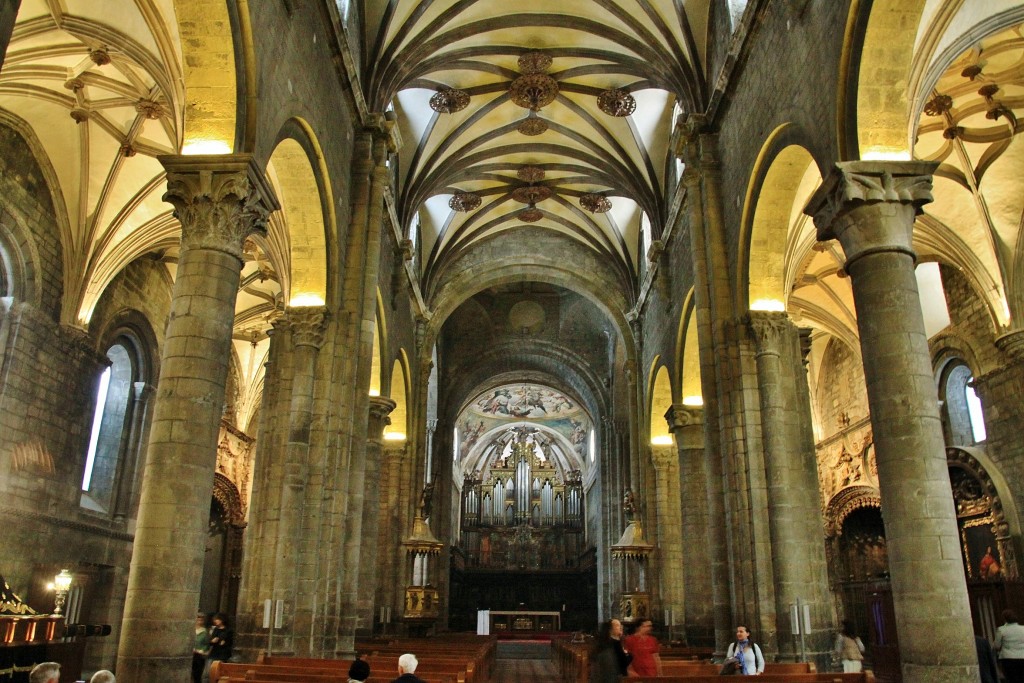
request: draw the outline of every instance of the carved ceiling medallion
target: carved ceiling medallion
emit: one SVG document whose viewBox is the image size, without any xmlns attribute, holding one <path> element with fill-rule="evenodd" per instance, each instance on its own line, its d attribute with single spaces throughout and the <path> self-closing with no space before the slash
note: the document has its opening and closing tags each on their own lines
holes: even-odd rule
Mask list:
<svg viewBox="0 0 1024 683">
<path fill-rule="evenodd" d="M 463 90 L 451 88 L 441 88 L 431 98 L 428 105 L 436 112 L 444 114 L 451 114 L 463 110 L 468 106 L 470 99 L 468 93 Z"/>
<path fill-rule="evenodd" d="M 523 119 L 518 125 L 517 130 L 522 134 L 528 136 L 535 136 L 540 135 L 548 130 L 549 126 L 547 121 L 537 116 L 536 112 L 531 110 L 527 118 Z"/>
<path fill-rule="evenodd" d="M 586 193 L 580 196 L 579 203 L 582 208 L 592 213 L 604 213 L 608 211 L 612 208 L 612 203 L 606 196 L 596 193 Z"/>
<path fill-rule="evenodd" d="M 519 202 L 532 205 L 549 198 L 552 194 L 550 187 L 542 186 L 530 185 L 516 188 L 512 193 L 512 198 Z"/>
<path fill-rule="evenodd" d="M 480 196 L 474 193 L 468 192 L 456 192 L 449 200 L 449 207 L 453 210 L 459 212 L 467 212 L 472 211 L 479 207 L 482 201 Z"/>
<path fill-rule="evenodd" d="M 539 221 L 543 216 L 541 211 L 531 204 L 528 208 L 521 211 L 517 214 L 519 220 L 529 223 L 533 223 Z"/>
<path fill-rule="evenodd" d="M 528 165 L 520 168 L 517 172 L 517 177 L 524 182 L 535 183 L 544 180 L 546 175 L 544 170 L 537 166 Z"/>
<path fill-rule="evenodd" d="M 614 117 L 626 117 L 632 114 L 636 108 L 636 99 L 626 91 L 622 89 L 609 89 L 600 93 L 597 99 L 598 107 L 605 113 Z"/>
</svg>

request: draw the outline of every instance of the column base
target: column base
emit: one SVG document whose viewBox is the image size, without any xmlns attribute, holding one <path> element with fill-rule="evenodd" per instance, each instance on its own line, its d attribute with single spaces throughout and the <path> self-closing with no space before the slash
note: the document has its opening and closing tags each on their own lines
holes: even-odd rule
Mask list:
<svg viewBox="0 0 1024 683">
<path fill-rule="evenodd" d="M 939 664 L 931 665 L 918 665 L 904 663 L 902 667 L 903 683 L 961 683 L 965 681 L 979 681 L 979 667 L 975 665 L 943 665 Z"/>
</svg>

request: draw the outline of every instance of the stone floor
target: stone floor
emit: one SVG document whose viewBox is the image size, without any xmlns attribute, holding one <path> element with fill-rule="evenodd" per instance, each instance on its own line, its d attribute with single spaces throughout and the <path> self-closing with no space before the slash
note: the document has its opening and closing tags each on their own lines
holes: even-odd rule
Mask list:
<svg viewBox="0 0 1024 683">
<path fill-rule="evenodd" d="M 550 656 L 550 643 L 524 642 L 500 642 L 497 650 L 494 675 L 490 683 L 556 683 L 558 678 Z"/>
</svg>

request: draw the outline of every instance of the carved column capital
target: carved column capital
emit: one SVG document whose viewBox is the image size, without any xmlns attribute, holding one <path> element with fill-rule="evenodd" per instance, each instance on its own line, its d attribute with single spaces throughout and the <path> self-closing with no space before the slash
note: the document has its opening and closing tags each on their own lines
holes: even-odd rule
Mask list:
<svg viewBox="0 0 1024 683">
<path fill-rule="evenodd" d="M 932 174 L 938 163 L 918 161 L 853 161 L 838 163 L 809 201 L 804 213 L 813 217 L 821 241 L 839 239 L 847 258 L 847 266 L 862 256 L 882 252 L 903 252 L 916 259 L 912 246 L 913 217 L 922 211 L 923 206 L 932 201 Z"/>
<path fill-rule="evenodd" d="M 391 422 L 389 415 L 394 410 L 397 405 L 395 401 L 387 397 L 381 396 L 371 396 L 369 399 L 369 414 L 368 437 L 372 440 L 379 440 L 383 438 L 383 431 Z"/>
<path fill-rule="evenodd" d="M 670 443 L 668 444 L 651 444 L 650 449 L 652 460 L 657 470 L 664 471 L 679 466 L 679 453 L 675 444 Z"/>
<path fill-rule="evenodd" d="M 994 342 L 997 347 L 1015 361 L 1024 359 L 1024 330 L 1012 330 L 1001 335 L 995 338 Z"/>
<path fill-rule="evenodd" d="M 793 325 L 785 312 L 769 311 L 749 311 L 746 317 L 746 323 L 754 338 L 759 355 L 764 354 L 780 355 L 783 342 L 787 333 Z"/>
<path fill-rule="evenodd" d="M 319 350 L 323 345 L 325 328 L 328 315 L 326 308 L 322 306 L 314 307 L 299 307 L 287 309 L 285 314 L 282 318 L 283 324 L 287 325 L 291 333 L 293 347 L 308 346 Z"/>
<path fill-rule="evenodd" d="M 257 233 L 265 234 L 267 219 L 270 213 L 280 208 L 268 182 L 250 154 L 233 154 L 229 155 L 164 155 L 157 158 L 167 171 L 167 190 L 162 199 L 174 206 L 174 215 L 182 225 L 182 248 L 187 249 L 208 249 L 224 252 L 242 260 L 243 243 L 250 234 Z"/>
<path fill-rule="evenodd" d="M 669 430 L 675 434 L 680 430 L 692 426 L 702 427 L 704 419 L 704 411 L 703 407 L 697 406 L 690 406 L 682 404 L 673 404 L 666 412 L 664 416 L 669 426 Z"/>
</svg>

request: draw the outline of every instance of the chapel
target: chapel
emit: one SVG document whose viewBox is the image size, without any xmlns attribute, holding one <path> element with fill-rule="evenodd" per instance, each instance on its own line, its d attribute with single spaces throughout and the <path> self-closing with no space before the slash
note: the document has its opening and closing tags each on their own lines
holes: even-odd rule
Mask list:
<svg viewBox="0 0 1024 683">
<path fill-rule="evenodd" d="M 1003 609 L 1024 607 L 1024 142 L 1024 2 L 1000 0 L 0 0 L 0 588 L 0 615 L 60 612 L 69 624 L 109 624 L 110 635 L 82 640 L 82 670 L 112 669 L 121 683 L 186 683 L 197 611 L 228 615 L 239 662 L 266 652 L 312 658 L 350 657 L 359 637 L 591 633 L 611 617 L 630 625 L 650 618 L 660 642 L 722 653 L 745 624 L 769 661 L 834 665 L 833 644 L 844 620 L 863 639 L 878 680 L 931 683 L 979 681 L 974 635 L 993 640 Z"/>
</svg>

